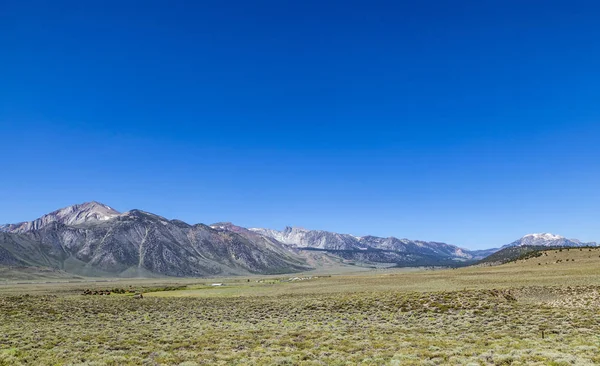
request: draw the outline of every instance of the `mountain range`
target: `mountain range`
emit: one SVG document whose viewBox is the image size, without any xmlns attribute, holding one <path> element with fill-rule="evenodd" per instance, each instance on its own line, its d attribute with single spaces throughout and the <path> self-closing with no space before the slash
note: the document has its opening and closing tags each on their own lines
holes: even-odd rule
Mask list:
<svg viewBox="0 0 600 366">
<path fill-rule="evenodd" d="M 356 236 L 319 230 L 310 230 L 288 226 L 282 231 L 260 228 L 247 229 L 230 223 L 200 224 L 192 225 L 179 220 L 170 220 L 158 215 L 139 210 L 133 210 L 122 213 L 104 204 L 92 201 L 59 209 L 32 221 L 0 225 L 0 266 L 53 268 L 76 275 L 97 276 L 145 277 L 158 275 L 175 276 L 202 276 L 288 273 L 309 270 L 315 268 L 315 255 L 326 256 L 328 261 L 335 260 L 348 263 L 385 263 L 400 266 L 455 266 L 473 263 L 497 251 L 498 249 L 471 251 L 446 243 L 373 236 Z M 572 246 L 596 245 L 549 234 L 530 234 L 504 247 L 521 245 Z"/>
<path fill-rule="evenodd" d="M 342 234 L 319 230 L 310 230 L 294 227 L 287 227 L 282 231 L 258 228 L 250 228 L 249 230 L 274 239 L 282 243 L 298 248 L 304 249 L 321 250 L 335 253 L 347 259 L 352 259 L 362 261 L 385 262 L 421 265 L 428 265 L 443 264 L 450 265 L 482 258 L 481 253 L 471 251 L 441 242 L 430 242 L 389 237 L 385 238 L 373 236 L 367 236 L 359 237 L 347 234 Z"/>
<path fill-rule="evenodd" d="M 0 226 L 0 264 L 16 266 L 41 266 L 61 269 L 66 272 L 88 276 L 100 275 L 139 276 L 154 275 L 187 276 L 233 275 L 251 273 L 280 273 L 306 270 L 311 268 L 294 251 L 275 240 L 246 231 L 237 232 L 210 227 L 202 224 L 190 225 L 178 220 L 170 220 L 154 214 L 138 210 L 121 213 L 96 201 L 59 209 L 34 221 Z"/>
</svg>

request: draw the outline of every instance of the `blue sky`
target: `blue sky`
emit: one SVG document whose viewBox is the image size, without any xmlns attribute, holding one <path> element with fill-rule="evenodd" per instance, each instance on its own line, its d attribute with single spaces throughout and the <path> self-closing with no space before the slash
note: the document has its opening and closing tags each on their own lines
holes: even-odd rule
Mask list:
<svg viewBox="0 0 600 366">
<path fill-rule="evenodd" d="M 138 208 L 191 222 L 231 221 L 242 226 L 280 228 L 290 225 L 349 233 L 443 241 L 473 249 L 502 245 L 530 232 L 551 232 L 584 240 L 600 240 L 600 152 L 600 5 L 592 1 L 328 1 L 283 2 L 279 1 L 125 1 L 82 2 L 5 0 L 0 3 L 0 148 L 3 163 L 0 172 L 0 222 L 27 221 L 57 208 L 94 199 L 122 210 Z"/>
</svg>

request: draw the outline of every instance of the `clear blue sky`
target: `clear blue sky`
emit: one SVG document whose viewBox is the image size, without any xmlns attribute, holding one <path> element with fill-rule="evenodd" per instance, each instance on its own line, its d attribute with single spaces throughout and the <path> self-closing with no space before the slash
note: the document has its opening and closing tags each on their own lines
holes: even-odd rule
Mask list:
<svg viewBox="0 0 600 366">
<path fill-rule="evenodd" d="M 243 226 L 281 228 L 288 225 L 350 233 L 443 241 L 473 249 L 502 245 L 530 232 L 552 232 L 574 238 L 600 241 L 600 4 L 595 1 L 171 1 L 36 1 L 0 0 L 0 223 L 30 220 L 59 207 L 95 199 L 121 210 L 138 208 L 192 223 L 230 221 Z"/>
</svg>

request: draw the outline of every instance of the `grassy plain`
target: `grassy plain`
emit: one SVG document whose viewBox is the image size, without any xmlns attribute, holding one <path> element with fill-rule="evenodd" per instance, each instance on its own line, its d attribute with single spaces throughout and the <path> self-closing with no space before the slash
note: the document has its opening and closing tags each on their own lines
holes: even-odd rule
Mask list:
<svg viewBox="0 0 600 366">
<path fill-rule="evenodd" d="M 116 365 L 357 365 L 583 365 L 600 364 L 600 249 L 547 251 L 542 256 L 500 266 L 428 271 L 382 270 L 334 275 L 314 274 L 214 279 L 172 279 L 122 280 L 107 282 L 36 283 L 6 283 L 0 286 L 0 365 L 39 364 Z M 145 299 L 137 300 L 130 295 L 82 296 L 84 288 L 111 289 L 117 287 L 145 291 Z M 163 291 L 167 286 L 184 288 L 172 291 Z M 293 277 L 306 278 L 288 282 Z M 222 282 L 224 287 L 210 286 Z"/>
</svg>

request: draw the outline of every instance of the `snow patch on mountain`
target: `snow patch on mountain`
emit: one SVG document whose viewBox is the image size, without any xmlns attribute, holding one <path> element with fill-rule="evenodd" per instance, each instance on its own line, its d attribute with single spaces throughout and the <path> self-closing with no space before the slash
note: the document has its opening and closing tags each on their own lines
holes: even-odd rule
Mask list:
<svg viewBox="0 0 600 366">
<path fill-rule="evenodd" d="M 594 242 L 582 242 L 576 239 L 568 239 L 562 236 L 549 233 L 534 233 L 532 234 L 528 234 L 517 240 L 511 243 L 504 246 L 504 247 L 527 246 L 565 247 L 597 246 L 598 244 Z"/>
</svg>

